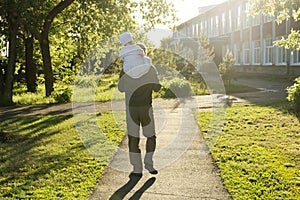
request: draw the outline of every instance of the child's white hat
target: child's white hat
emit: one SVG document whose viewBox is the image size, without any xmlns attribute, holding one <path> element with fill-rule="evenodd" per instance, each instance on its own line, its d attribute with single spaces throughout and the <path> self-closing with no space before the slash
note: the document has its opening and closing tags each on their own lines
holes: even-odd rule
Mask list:
<svg viewBox="0 0 300 200">
<path fill-rule="evenodd" d="M 125 32 L 119 35 L 120 41 L 122 44 L 123 45 L 124 45 L 132 41 L 133 41 L 133 39 L 131 33 L 127 32 Z"/>
</svg>

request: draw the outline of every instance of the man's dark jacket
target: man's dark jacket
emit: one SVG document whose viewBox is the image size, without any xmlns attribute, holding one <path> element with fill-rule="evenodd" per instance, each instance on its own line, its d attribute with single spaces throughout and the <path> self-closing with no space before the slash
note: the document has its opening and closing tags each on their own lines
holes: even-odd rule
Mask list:
<svg viewBox="0 0 300 200">
<path fill-rule="evenodd" d="M 151 66 L 151 67 L 147 73 L 140 77 L 136 79 L 129 76 L 125 73 L 123 71 L 120 73 L 120 77 L 118 85 L 118 88 L 120 92 L 125 92 L 126 105 L 131 107 L 142 106 L 152 106 L 152 91 L 158 92 L 160 90 L 161 86 L 158 79 L 157 72 L 154 66 Z"/>
</svg>

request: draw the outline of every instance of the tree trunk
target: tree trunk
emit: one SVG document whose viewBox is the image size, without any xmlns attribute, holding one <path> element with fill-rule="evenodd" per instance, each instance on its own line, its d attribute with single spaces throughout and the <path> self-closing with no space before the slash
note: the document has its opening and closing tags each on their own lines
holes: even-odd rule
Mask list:
<svg viewBox="0 0 300 200">
<path fill-rule="evenodd" d="M 26 67 L 25 69 L 26 73 L 26 77 L 27 91 L 30 92 L 36 92 L 37 88 L 37 82 L 36 84 L 37 78 L 37 71 L 35 63 L 33 61 L 33 53 L 34 49 L 33 42 L 33 37 L 28 37 L 30 38 L 25 39 L 25 47 L 26 63 Z"/>
<path fill-rule="evenodd" d="M 54 90 L 53 86 L 54 82 L 54 78 L 53 76 L 51 60 L 49 42 L 49 33 L 51 25 L 55 17 L 67 7 L 72 3 L 75 1 L 73 0 L 63 0 L 55 6 L 48 14 L 45 19 L 45 20 L 41 34 L 37 36 L 37 37 L 39 41 L 42 54 L 43 61 L 43 65 L 45 77 L 45 81 L 46 95 L 47 97 L 51 95 L 51 94 Z"/>
<path fill-rule="evenodd" d="M 1 97 L 4 95 L 2 95 L 4 91 L 5 85 L 5 71 L 7 71 L 7 64 L 2 60 L 0 60 L 0 62 L 0 102 L 2 98 Z"/>
<path fill-rule="evenodd" d="M 9 53 L 8 64 L 6 74 L 5 85 L 4 90 L 0 97 L 0 105 L 9 105 L 13 104 L 12 94 L 15 65 L 17 53 L 16 48 L 17 41 L 18 23 L 18 15 L 16 11 L 8 11 L 8 28 L 9 34 L 8 32 L 9 38 Z"/>
<path fill-rule="evenodd" d="M 40 41 L 40 46 L 42 54 L 43 63 L 45 84 L 46 95 L 47 97 L 51 95 L 51 94 L 54 90 L 53 86 L 54 84 L 54 80 L 52 68 L 51 60 L 49 43 L 48 34 L 42 34 L 39 43 Z"/>
</svg>

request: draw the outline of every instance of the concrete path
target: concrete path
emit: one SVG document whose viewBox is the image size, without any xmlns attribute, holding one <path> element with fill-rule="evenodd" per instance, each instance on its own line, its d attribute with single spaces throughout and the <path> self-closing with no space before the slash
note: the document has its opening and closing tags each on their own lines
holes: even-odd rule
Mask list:
<svg viewBox="0 0 300 200">
<path fill-rule="evenodd" d="M 285 88 L 292 83 L 282 83 L 249 79 L 237 80 L 238 83 L 257 88 L 259 92 L 244 93 L 227 96 L 198 96 L 184 102 L 168 102 L 168 108 L 162 109 L 162 103 L 158 100 L 154 101 L 155 118 L 157 126 L 158 140 L 157 151 L 155 155 L 155 165 L 159 170 L 159 174 L 155 176 L 144 171 L 144 176 L 140 179 L 129 179 L 128 175 L 131 169 L 129 162 L 128 157 L 124 156 L 127 146 L 127 141 L 125 138 L 119 147 L 123 149 L 123 156 L 119 156 L 120 151 L 117 152 L 110 165 L 106 170 L 103 176 L 95 187 L 89 199 L 146 199 L 160 199 L 164 200 L 175 199 L 219 199 L 221 200 L 232 199 L 224 186 L 217 169 L 200 132 L 197 123 L 194 118 L 193 113 L 194 109 L 201 110 L 213 108 L 215 99 L 223 98 L 227 104 L 233 105 L 266 102 L 284 100 L 287 96 Z M 140 149 L 144 149 L 143 144 Z"/>
<path fill-rule="evenodd" d="M 286 81 L 270 81 L 258 79 L 248 78 L 248 79 L 245 78 L 236 80 L 237 83 L 256 88 L 260 91 L 254 92 L 241 93 L 230 95 L 231 103 L 232 105 L 236 105 L 254 103 L 259 103 L 269 101 L 273 101 L 282 100 L 286 99 L 287 94 L 286 89 L 287 86 L 290 86 L 294 83 Z M 14 106 L 4 107 L 0 107 L 0 119 L 5 119 L 18 116 L 50 115 L 72 115 L 72 105 L 70 102 L 65 104 L 53 104 L 31 105 Z M 212 95 L 204 95 L 202 96 L 195 96 L 198 102 L 197 107 L 201 109 L 211 108 L 212 104 Z M 86 104 L 91 104 L 88 106 L 95 106 L 97 111 L 106 112 L 112 110 L 111 102 L 92 102 L 90 103 L 85 103 L 82 105 L 82 109 L 85 109 Z M 153 104 L 160 107 L 172 109 L 177 103 L 177 100 L 171 99 L 167 100 L 161 99 L 155 99 Z M 122 102 L 124 101 L 120 101 L 118 106 L 123 107 Z"/>
<path fill-rule="evenodd" d="M 127 139 L 125 138 L 121 144 L 120 149 L 116 154 L 111 163 L 106 169 L 104 174 L 95 188 L 89 199 L 146 199 L 158 199 L 162 200 L 177 199 L 183 200 L 196 199 L 219 199 L 221 200 L 232 199 L 223 184 L 218 171 L 200 133 L 197 123 L 194 118 L 192 108 L 187 108 L 194 103 L 189 102 L 189 105 L 182 104 L 173 110 L 154 107 L 154 112 L 157 129 L 157 150 L 154 159 L 155 165 L 159 171 L 159 175 L 152 175 L 144 170 L 142 179 L 129 179 L 128 176 L 131 170 L 128 157 L 121 151 L 125 150 L 127 156 Z M 144 150 L 145 139 L 141 140 L 141 149 Z"/>
<path fill-rule="evenodd" d="M 252 87 L 258 89 L 258 92 L 241 93 L 232 95 L 234 96 L 234 97 L 245 100 L 249 103 L 264 103 L 275 101 L 281 101 L 286 100 L 287 94 L 286 88 L 289 86 L 293 85 L 293 81 L 286 81 L 278 80 L 270 81 L 266 80 L 249 78 L 250 79 L 242 78 L 244 79 L 239 79 L 235 81 L 239 84 L 240 84 Z"/>
</svg>

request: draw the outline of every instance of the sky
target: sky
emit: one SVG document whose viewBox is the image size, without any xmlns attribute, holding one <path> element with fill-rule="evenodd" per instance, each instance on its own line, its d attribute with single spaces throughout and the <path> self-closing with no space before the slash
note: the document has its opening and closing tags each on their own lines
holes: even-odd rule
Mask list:
<svg viewBox="0 0 300 200">
<path fill-rule="evenodd" d="M 192 18 L 198 15 L 198 8 L 201 7 L 211 5 L 216 5 L 222 3 L 227 0 L 169 0 L 172 1 L 177 11 L 177 17 L 179 18 L 179 22 L 176 24 L 179 24 Z"/>
<path fill-rule="evenodd" d="M 168 1 L 172 1 L 177 11 L 178 22 L 175 24 L 178 25 L 198 15 L 198 8 L 200 7 L 212 5 L 216 5 L 222 3 L 227 0 L 170 0 Z M 161 39 L 169 36 L 172 35 L 172 31 L 170 31 L 167 27 L 163 26 L 156 26 L 158 27 L 154 30 L 148 33 L 147 36 L 156 46 L 160 46 L 160 41 Z"/>
</svg>

